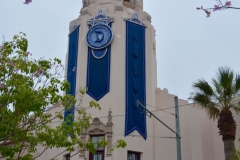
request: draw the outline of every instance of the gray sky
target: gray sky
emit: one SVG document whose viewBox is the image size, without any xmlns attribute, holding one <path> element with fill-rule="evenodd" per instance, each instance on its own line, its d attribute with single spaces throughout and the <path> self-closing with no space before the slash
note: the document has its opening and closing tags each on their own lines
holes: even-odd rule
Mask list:
<svg viewBox="0 0 240 160">
<path fill-rule="evenodd" d="M 191 86 L 193 82 L 200 78 L 209 80 L 214 76 L 219 66 L 229 66 L 240 73 L 240 10 L 232 10 L 218 11 L 213 13 L 208 19 L 203 11 L 196 11 L 197 6 L 213 7 L 216 1 L 202 0 L 144 0 L 144 10 L 148 12 L 152 17 L 152 22 L 156 30 L 158 73 L 158 86 L 162 89 L 167 88 L 171 94 L 175 94 L 180 98 L 184 99 L 188 98 L 192 90 Z M 82 4 L 82 0 L 34 0 L 30 5 L 23 5 L 24 0 L 0 0 L 0 36 L 4 35 L 7 40 L 11 40 L 13 36 L 21 31 L 27 34 L 29 42 L 29 50 L 35 59 L 40 57 L 51 58 L 58 57 L 64 62 L 66 51 L 67 53 L 68 30 L 69 22 L 78 17 Z M 232 4 L 237 7 L 240 7 L 240 0 L 233 0 Z"/>
</svg>

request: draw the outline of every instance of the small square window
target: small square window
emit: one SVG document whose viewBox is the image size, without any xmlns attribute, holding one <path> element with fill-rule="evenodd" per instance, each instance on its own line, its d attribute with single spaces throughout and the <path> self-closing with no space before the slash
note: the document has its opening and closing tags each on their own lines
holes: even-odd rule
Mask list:
<svg viewBox="0 0 240 160">
<path fill-rule="evenodd" d="M 97 151 L 98 150 L 104 150 L 104 148 L 100 148 L 98 145 L 98 142 L 102 141 L 104 138 L 104 136 L 93 136 L 91 137 L 93 144 L 94 142 L 94 145 Z"/>
<path fill-rule="evenodd" d="M 128 159 L 126 160 L 140 160 L 140 153 L 138 152 L 134 152 L 128 151 Z"/>
</svg>

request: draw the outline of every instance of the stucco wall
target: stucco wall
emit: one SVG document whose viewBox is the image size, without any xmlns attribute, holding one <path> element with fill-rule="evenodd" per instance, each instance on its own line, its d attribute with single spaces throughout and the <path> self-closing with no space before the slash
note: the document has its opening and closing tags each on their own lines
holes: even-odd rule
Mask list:
<svg viewBox="0 0 240 160">
<path fill-rule="evenodd" d="M 192 106 L 195 104 L 190 104 L 186 101 L 180 99 L 179 104 L 180 126 L 181 138 L 182 160 L 224 160 L 224 153 L 223 142 L 221 138 L 218 133 L 217 120 L 215 121 L 210 120 L 205 111 L 200 108 Z M 167 139 L 157 138 L 154 141 L 154 146 L 158 152 L 155 152 L 156 159 L 169 160 L 176 159 L 176 139 Z M 156 91 L 156 100 L 157 108 L 162 109 L 172 107 L 174 107 L 174 95 L 168 93 L 166 89 L 162 90 L 158 88 Z M 175 113 L 174 108 L 155 112 L 161 120 L 167 124 L 175 130 L 175 117 L 168 113 L 164 113 L 163 111 L 166 111 L 171 113 Z M 174 136 L 174 134 L 161 124 L 156 120 L 154 125 L 155 135 L 162 137 Z M 237 127 L 237 131 L 235 144 L 237 149 L 239 145 L 238 139 L 240 136 L 240 131 L 239 127 Z M 235 114 L 234 118 L 237 123 L 237 125 L 240 126 L 240 118 Z M 239 99 L 240 97 L 235 97 Z"/>
</svg>

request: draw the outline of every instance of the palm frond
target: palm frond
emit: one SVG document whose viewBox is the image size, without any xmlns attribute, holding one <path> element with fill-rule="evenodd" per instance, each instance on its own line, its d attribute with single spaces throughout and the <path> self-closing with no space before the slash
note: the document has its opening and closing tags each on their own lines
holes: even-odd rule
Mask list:
<svg viewBox="0 0 240 160">
<path fill-rule="evenodd" d="M 238 97 L 237 100 L 234 101 L 231 105 L 232 105 L 231 107 L 238 115 L 240 112 L 240 100 Z"/>
<path fill-rule="evenodd" d="M 229 110 L 231 109 L 236 111 L 236 113 L 240 113 L 240 98 L 235 97 L 240 90 L 240 74 L 235 74 L 231 68 L 229 67 L 219 67 L 218 70 L 216 78 L 212 78 L 212 86 L 211 86 L 203 79 L 199 80 L 195 83 L 193 83 L 193 87 L 194 91 L 189 99 L 192 100 L 198 104 L 201 108 L 205 109 L 210 118 L 213 119 L 218 118 L 221 111 L 224 110 Z"/>
<path fill-rule="evenodd" d="M 220 110 L 217 108 L 216 107 L 213 103 L 212 106 L 208 106 L 205 110 L 206 110 L 208 115 L 210 118 L 211 119 L 213 119 L 214 120 L 219 118 Z"/>
<path fill-rule="evenodd" d="M 235 81 L 235 90 L 236 94 L 240 92 L 240 74 L 236 74 Z"/>
<path fill-rule="evenodd" d="M 230 105 L 234 106 L 239 105 L 240 105 L 240 98 L 236 97 L 235 98 L 231 100 Z"/>
<path fill-rule="evenodd" d="M 212 88 L 208 83 L 209 82 L 207 82 L 203 79 L 198 80 L 195 84 L 194 82 L 193 87 L 196 91 L 209 96 L 212 96 L 214 92 Z"/>
<path fill-rule="evenodd" d="M 240 99 L 236 102 L 235 106 L 236 104 L 236 107 L 240 108 Z"/>
<path fill-rule="evenodd" d="M 215 90 L 220 97 L 223 93 L 223 88 L 219 82 L 214 78 L 211 80 L 213 81 L 213 85 L 215 88 Z"/>
<path fill-rule="evenodd" d="M 232 107 L 234 111 L 238 114 L 240 113 L 240 105 L 238 106 L 236 106 Z"/>
<path fill-rule="evenodd" d="M 211 101 L 211 97 L 207 95 L 200 93 L 196 92 L 194 93 L 193 93 L 191 98 L 196 104 L 200 104 L 198 105 L 205 110 L 206 110 L 209 117 L 214 120 L 214 119 L 218 118 L 220 111 L 217 107 L 217 104 Z"/>
<path fill-rule="evenodd" d="M 217 78 L 219 82 L 224 89 L 225 90 L 229 88 L 231 88 L 233 81 L 234 77 L 234 73 L 230 67 L 219 67 L 217 74 Z"/>
</svg>

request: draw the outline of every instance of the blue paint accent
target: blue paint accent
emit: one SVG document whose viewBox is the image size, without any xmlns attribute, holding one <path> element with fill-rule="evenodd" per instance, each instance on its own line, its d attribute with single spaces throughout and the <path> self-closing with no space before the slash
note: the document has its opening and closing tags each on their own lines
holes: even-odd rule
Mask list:
<svg viewBox="0 0 240 160">
<path fill-rule="evenodd" d="M 109 92 L 110 78 L 110 67 L 111 49 L 111 45 L 100 50 L 96 50 L 89 47 L 88 48 L 88 56 L 87 75 L 87 89 L 88 87 L 87 94 L 89 95 L 94 99 L 97 101 L 101 99 L 103 97 Z M 95 57 L 99 55 L 98 54 L 101 56 L 104 51 L 106 51 L 107 48 L 107 51 L 105 55 L 99 59 Z M 93 56 L 92 51 L 93 49 L 94 54 Z M 111 22 L 110 25 L 109 27 L 111 27 Z"/>
<path fill-rule="evenodd" d="M 78 45 L 79 29 L 80 27 L 78 26 L 69 36 L 69 42 L 68 55 L 67 72 L 67 80 L 70 84 L 70 90 L 66 93 L 69 94 L 70 94 L 75 97 L 76 89 L 76 79 L 77 71 L 76 69 L 73 73 L 73 69 L 74 67 L 77 68 L 77 64 L 78 50 Z M 67 110 L 65 110 L 64 115 L 64 120 L 66 120 L 66 117 L 70 115 L 70 114 L 74 115 L 74 105 L 71 109 Z M 72 122 L 74 121 L 74 118 L 71 118 Z"/>
<path fill-rule="evenodd" d="M 105 18 L 107 16 L 103 15 L 99 15 L 94 18 L 98 19 Z"/>
<path fill-rule="evenodd" d="M 138 14 L 135 13 L 132 18 L 125 19 L 126 21 L 138 24 L 139 25 L 146 27 L 146 25 L 139 20 L 138 17 L 139 17 Z"/>
<path fill-rule="evenodd" d="M 129 134 L 135 130 L 137 130 L 143 137 L 145 140 L 147 137 L 146 120 L 146 116 L 141 109 L 137 107 L 136 101 L 138 100 L 145 105 L 146 103 L 146 85 L 145 62 L 145 27 L 128 21 L 126 21 L 126 106 L 125 129 L 125 136 L 129 135 Z"/>
</svg>

